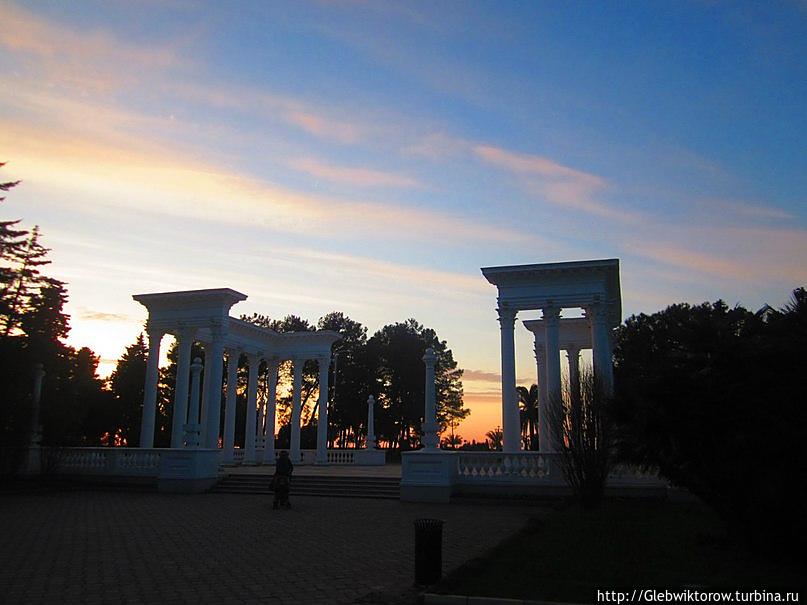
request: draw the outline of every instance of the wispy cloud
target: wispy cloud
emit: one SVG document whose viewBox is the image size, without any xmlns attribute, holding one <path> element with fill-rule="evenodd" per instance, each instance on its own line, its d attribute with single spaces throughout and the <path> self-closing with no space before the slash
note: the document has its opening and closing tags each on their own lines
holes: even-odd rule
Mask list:
<svg viewBox="0 0 807 605">
<path fill-rule="evenodd" d="M 696 204 L 703 210 L 713 213 L 719 213 L 722 219 L 734 216 L 740 219 L 751 220 L 762 220 L 785 221 L 795 218 L 793 214 L 771 205 L 764 205 L 757 203 L 752 203 L 747 201 L 724 199 L 715 199 L 713 198 L 696 200 Z"/>
<path fill-rule="evenodd" d="M 597 198 L 609 187 L 608 181 L 603 178 L 559 163 L 547 157 L 530 154 L 519 153 L 493 146 L 477 144 L 471 148 L 476 157 L 489 164 L 518 175 L 522 180 L 523 187 L 528 191 L 556 205 L 581 211 L 594 215 L 625 222 L 635 222 L 635 216 L 613 207 Z"/>
<path fill-rule="evenodd" d="M 463 375 L 464 380 L 472 381 L 495 382 L 501 382 L 501 374 L 493 372 L 489 372 L 481 370 L 465 369 Z"/>
<path fill-rule="evenodd" d="M 183 154 L 165 147 L 159 141 L 148 146 L 142 138 L 138 146 L 111 145 L 0 121 L 0 143 L 15 150 L 15 166 L 23 178 L 72 189 L 80 187 L 108 193 L 97 205 L 96 212 L 107 213 L 116 206 L 132 208 L 182 220 L 192 218 L 226 224 L 255 226 L 261 225 L 268 229 L 310 233 L 312 229 L 327 229 L 329 233 L 343 237 L 371 232 L 374 236 L 408 240 L 430 240 L 436 237 L 445 242 L 528 242 L 531 238 L 526 234 L 486 222 L 479 223 L 453 213 L 396 204 L 384 201 L 345 199 L 305 194 L 275 185 L 248 175 L 228 171 L 204 163 L 181 159 Z M 83 212 L 93 211 L 83 202 L 81 208 Z"/>
<path fill-rule="evenodd" d="M 0 22 L 4 23 L 0 31 L 0 46 L 11 52 L 36 59 L 49 79 L 83 86 L 93 90 L 108 90 L 117 88 L 122 82 L 131 82 L 144 73 L 152 73 L 156 70 L 170 70 L 187 64 L 173 46 L 148 45 L 144 46 L 131 44 L 103 30 L 81 31 L 51 21 L 10 3 L 3 3 L 0 7 Z"/>
<path fill-rule="evenodd" d="M 78 317 L 83 320 L 107 322 L 113 322 L 124 321 L 128 322 L 134 319 L 125 314 L 109 313 L 98 311 L 84 310 L 78 313 Z"/>
<path fill-rule="evenodd" d="M 761 284 L 785 283 L 795 287 L 807 282 L 807 267 L 802 260 L 807 257 L 807 230 L 794 228 L 779 228 L 755 226 L 693 225 L 648 225 L 644 233 L 620 244 L 621 248 L 631 253 L 667 266 L 688 270 L 696 275 L 707 276 L 744 283 L 753 282 Z"/>
<path fill-rule="evenodd" d="M 382 187 L 415 188 L 423 186 L 418 180 L 408 176 L 396 173 L 365 168 L 358 168 L 333 165 L 311 158 L 300 158 L 289 161 L 289 166 L 296 170 L 306 173 L 315 178 L 358 187 Z"/>
</svg>

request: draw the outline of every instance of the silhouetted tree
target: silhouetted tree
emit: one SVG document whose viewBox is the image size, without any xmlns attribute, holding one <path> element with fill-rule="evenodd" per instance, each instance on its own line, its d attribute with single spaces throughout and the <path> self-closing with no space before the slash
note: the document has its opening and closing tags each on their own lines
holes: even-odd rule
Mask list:
<svg viewBox="0 0 807 605">
<path fill-rule="evenodd" d="M 797 289 L 790 304 L 778 312 L 752 313 L 740 307 L 730 308 L 721 301 L 693 306 L 681 303 L 654 314 L 633 316 L 619 329 L 615 351 L 616 419 L 619 423 L 620 453 L 625 460 L 659 468 L 661 474 L 701 497 L 757 550 L 805 555 L 795 541 L 807 532 L 799 493 L 807 481 L 807 459 L 801 438 L 807 419 L 804 403 L 807 381 L 802 359 L 807 342 L 807 297 L 802 289 Z"/>
<path fill-rule="evenodd" d="M 470 411 L 462 407 L 462 373 L 445 341 L 441 341 L 433 330 L 423 326 L 413 319 L 385 326 L 368 341 L 368 357 L 375 366 L 375 395 L 380 411 L 377 421 L 377 434 L 393 448 L 410 449 L 419 443 L 424 412 L 424 366 L 422 358 L 426 348 L 432 348 L 437 356 L 435 372 L 438 421 L 444 426 L 451 418 L 460 419 L 466 417 Z"/>
<path fill-rule="evenodd" d="M 519 408 L 522 441 L 526 450 L 538 451 L 538 417 L 539 395 L 539 388 L 537 384 L 533 384 L 529 389 L 519 385 L 517 389 L 519 400 Z"/>
<path fill-rule="evenodd" d="M 367 330 L 362 324 L 351 319 L 343 313 L 334 311 L 319 319 L 317 329 L 336 331 L 343 337 L 333 345 L 333 362 L 331 366 L 331 388 L 329 422 L 332 428 L 329 437 L 332 445 L 337 442 L 343 447 L 350 443 L 353 447 L 358 447 L 367 434 L 367 400 L 371 392 L 370 388 L 373 383 L 372 369 L 368 361 L 366 352 Z"/>
<path fill-rule="evenodd" d="M 0 383 L 3 387 L 3 396 L 0 402 L 0 442 L 5 446 L 23 446 L 29 441 L 31 422 L 31 394 L 34 366 L 41 363 L 45 372 L 42 392 L 40 416 L 44 445 L 71 445 L 97 442 L 99 436 L 85 424 L 90 408 L 100 405 L 105 395 L 97 375 L 97 357 L 87 348 L 76 350 L 63 343 L 69 332 L 69 316 L 63 311 L 67 300 L 67 291 L 64 283 L 41 273 L 40 269 L 49 263 L 47 257 L 48 249 L 41 245 L 38 226 L 31 231 L 18 228 L 19 220 L 2 220 L 0 224 Z M 19 181 L 0 182 L 0 191 L 10 191 Z"/>
<path fill-rule="evenodd" d="M 109 379 L 109 386 L 114 398 L 117 414 L 110 426 L 106 427 L 113 435 L 117 434 L 130 446 L 138 447 L 140 439 L 140 431 L 148 349 L 143 333 L 140 333 L 134 343 L 126 347 Z"/>
<path fill-rule="evenodd" d="M 488 449 L 500 451 L 503 447 L 503 432 L 500 426 L 486 432 L 486 444 Z"/>
</svg>

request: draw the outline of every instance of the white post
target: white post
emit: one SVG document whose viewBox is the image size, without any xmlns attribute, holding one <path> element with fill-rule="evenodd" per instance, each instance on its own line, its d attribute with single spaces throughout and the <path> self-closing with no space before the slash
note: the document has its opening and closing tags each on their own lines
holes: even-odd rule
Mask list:
<svg viewBox="0 0 807 605">
<path fill-rule="evenodd" d="M 205 444 L 207 448 L 218 449 L 219 443 L 222 397 L 223 360 L 224 350 L 224 338 L 222 326 L 215 324 L 212 328 L 213 340 L 209 349 L 210 360 L 207 364 L 210 368 L 210 375 L 209 384 L 206 382 L 204 387 L 207 393 L 207 426 Z"/>
<path fill-rule="evenodd" d="M 193 448 L 200 446 L 200 426 L 199 422 L 200 408 L 201 387 L 200 383 L 202 371 L 202 366 L 201 359 L 196 357 L 190 367 L 191 377 L 191 383 L 190 406 L 188 417 L 188 423 L 184 426 L 185 432 L 185 443 L 187 447 Z"/>
<path fill-rule="evenodd" d="M 268 398 L 266 404 L 266 423 L 264 456 L 263 461 L 267 464 L 275 464 L 275 433 L 276 411 L 276 397 L 279 361 L 276 357 L 267 361 L 269 377 L 269 389 Z"/>
<path fill-rule="evenodd" d="M 42 363 L 36 363 L 34 367 L 34 381 L 32 393 L 31 433 L 29 444 L 30 447 L 39 448 L 42 437 L 42 428 L 40 422 L 40 406 L 42 385 L 45 374 Z M 110 438 L 114 439 L 114 435 Z"/>
<path fill-rule="evenodd" d="M 205 356 L 203 368 L 201 389 L 200 393 L 199 422 L 202 427 L 207 427 L 208 400 L 208 390 L 210 382 L 211 350 L 211 344 L 206 342 L 203 346 Z M 202 443 L 204 443 L 205 435 L 204 430 L 202 433 Z"/>
<path fill-rule="evenodd" d="M 248 354 L 249 370 L 248 379 L 246 411 L 245 426 L 245 439 L 243 464 L 256 464 L 255 442 L 256 430 L 256 416 L 257 390 L 260 356 L 256 354 Z"/>
<path fill-rule="evenodd" d="M 550 410 L 550 419 L 560 417 L 561 377 L 559 340 L 560 308 L 556 306 L 547 306 L 542 309 L 545 331 L 546 363 L 546 386 L 548 403 Z M 545 451 L 549 453 L 558 451 L 557 437 L 556 433 L 557 427 L 552 426 L 548 432 L 550 437 L 548 447 Z"/>
<path fill-rule="evenodd" d="M 178 359 L 172 425 L 171 448 L 182 448 L 184 443 L 184 426 L 187 420 L 188 410 L 188 395 L 190 375 L 190 369 L 193 339 L 195 334 L 195 328 L 183 327 L 179 329 L 177 338 L 179 353 Z"/>
<path fill-rule="evenodd" d="M 549 412 L 549 401 L 546 374 L 546 352 L 545 345 L 536 341 L 534 350 L 536 361 L 539 393 L 538 412 L 539 452 L 544 453 L 549 453 L 552 440 L 550 427 Z"/>
<path fill-rule="evenodd" d="M 432 348 L 427 348 L 422 359 L 425 364 L 425 399 L 424 422 L 422 426 L 423 432 L 423 440 L 424 450 L 431 451 L 435 451 L 439 449 L 439 437 L 438 433 L 439 427 L 436 420 L 436 400 L 435 377 L 435 368 L 437 357 Z"/>
<path fill-rule="evenodd" d="M 140 448 L 152 448 L 154 440 L 159 363 L 160 347 L 163 331 L 152 328 L 147 328 L 149 343 L 149 351 L 147 361 L 141 426 L 140 443 Z"/>
<path fill-rule="evenodd" d="M 301 460 L 300 441 L 301 405 L 302 378 L 303 368 L 305 360 L 296 357 L 293 361 L 293 396 L 290 435 L 290 455 L 293 462 L 298 464 Z"/>
<path fill-rule="evenodd" d="M 503 452 L 516 452 L 520 450 L 520 426 L 516 385 L 514 327 L 517 310 L 501 306 L 498 310 L 501 334 L 502 399 Z"/>
<path fill-rule="evenodd" d="M 367 399 L 368 411 L 367 430 L 366 445 L 366 449 L 371 450 L 376 448 L 376 436 L 374 432 L 374 412 L 375 400 L 372 394 Z"/>
<path fill-rule="evenodd" d="M 319 395 L 318 410 L 317 439 L 316 464 L 321 465 L 328 465 L 327 448 L 328 422 L 328 402 L 329 376 L 330 356 L 322 356 L 318 358 L 319 364 Z"/>
<path fill-rule="evenodd" d="M 231 464 L 234 460 L 234 439 L 236 416 L 237 392 L 237 376 L 238 364 L 241 352 L 241 350 L 230 348 L 227 352 L 227 380 L 225 410 L 225 424 L 222 462 Z"/>
</svg>

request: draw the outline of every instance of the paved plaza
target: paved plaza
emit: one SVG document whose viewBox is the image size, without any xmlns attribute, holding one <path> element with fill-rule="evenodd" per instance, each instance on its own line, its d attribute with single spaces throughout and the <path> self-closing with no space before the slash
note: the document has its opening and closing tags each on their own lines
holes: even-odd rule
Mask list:
<svg viewBox="0 0 807 605">
<path fill-rule="evenodd" d="M 293 510 L 273 512 L 269 496 L 220 494 L 168 495 L 154 493 L 44 490 L 36 493 L 0 495 L 0 603 L 105 603 L 271 603 L 288 605 L 310 603 L 414 603 L 414 519 L 425 517 L 444 519 L 444 571 L 480 554 L 524 525 L 528 518 L 542 511 L 534 507 L 471 504 L 437 505 L 404 503 L 392 500 L 314 497 L 293 497 Z"/>
</svg>

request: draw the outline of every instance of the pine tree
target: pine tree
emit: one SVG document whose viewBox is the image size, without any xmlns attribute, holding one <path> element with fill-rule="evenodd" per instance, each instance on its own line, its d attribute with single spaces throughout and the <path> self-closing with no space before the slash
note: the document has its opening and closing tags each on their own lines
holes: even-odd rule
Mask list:
<svg viewBox="0 0 807 605">
<path fill-rule="evenodd" d="M 148 348 L 141 332 L 135 342 L 126 348 L 109 379 L 109 386 L 115 398 L 118 417 L 116 428 L 129 446 L 136 446 L 139 442 L 141 407 L 143 400 Z"/>
<path fill-rule="evenodd" d="M 15 278 L 15 268 L 17 264 L 17 260 L 24 249 L 29 231 L 17 228 L 21 220 L 0 220 L 0 317 L 8 317 L 8 307 L 5 294 L 10 288 Z M 21 182 L 17 181 L 0 182 L 0 191 L 7 192 Z M 6 200 L 5 196 L 0 197 L 0 202 Z M 6 163 L 0 163 L 1 168 Z"/>
<path fill-rule="evenodd" d="M 46 258 L 50 250 L 39 243 L 40 232 L 39 227 L 35 226 L 21 250 L 15 254 L 16 267 L 12 267 L 13 273 L 12 278 L 2 293 L 6 308 L 6 313 L 4 318 L 3 336 L 9 336 L 19 325 L 22 315 L 31 310 L 33 301 L 37 296 L 41 287 L 51 285 L 55 280 L 45 278 L 40 272 L 39 268 L 52 262 Z"/>
</svg>

